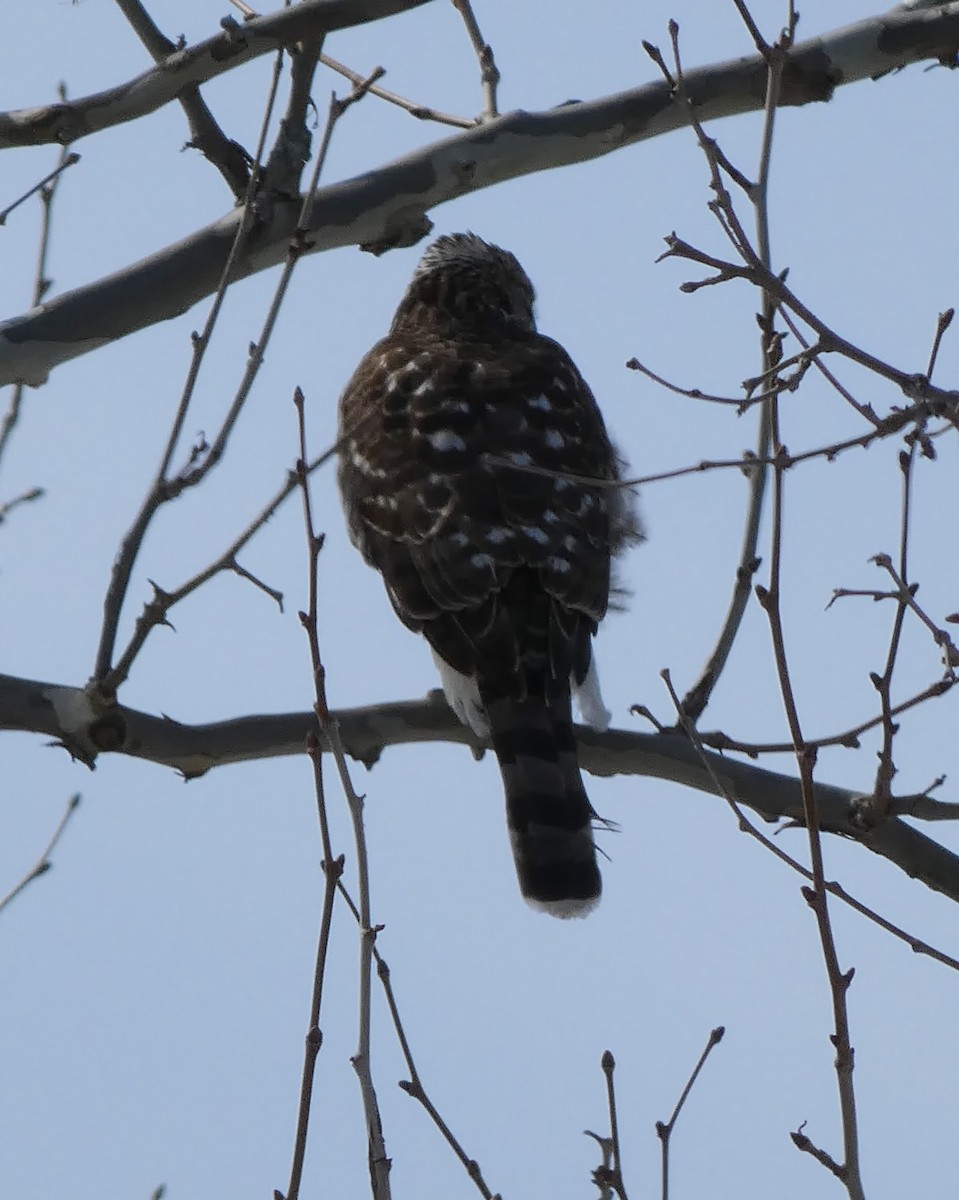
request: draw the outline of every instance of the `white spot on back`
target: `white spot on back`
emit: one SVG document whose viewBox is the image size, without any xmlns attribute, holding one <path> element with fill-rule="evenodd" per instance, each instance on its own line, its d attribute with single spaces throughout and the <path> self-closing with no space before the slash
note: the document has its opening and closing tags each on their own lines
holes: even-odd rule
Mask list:
<svg viewBox="0 0 959 1200">
<path fill-rule="evenodd" d="M 551 449 L 560 449 L 564 447 L 566 442 L 564 435 L 555 429 L 549 429 L 544 432 L 544 440 L 547 447 Z"/>
<path fill-rule="evenodd" d="M 494 545 L 500 545 L 512 537 L 512 531 L 508 528 L 497 526 L 493 526 L 486 531 L 485 537 L 488 542 Z"/>
<path fill-rule="evenodd" d="M 381 467 L 375 467 L 361 452 L 354 442 L 350 448 L 350 461 L 354 468 L 372 478 L 385 478 L 386 474 L 386 470 Z"/>
<path fill-rule="evenodd" d="M 548 544 L 549 538 L 545 531 L 535 526 L 525 525 L 521 527 L 523 533 L 531 540 L 540 545 Z"/>
<path fill-rule="evenodd" d="M 506 458 L 517 466 L 529 466 L 532 462 L 531 456 L 526 452 L 512 451 L 507 453 Z"/>
<path fill-rule="evenodd" d="M 450 430 L 440 430 L 427 436 L 432 448 L 440 452 L 461 451 L 466 449 L 466 443 L 462 437 Z"/>
<path fill-rule="evenodd" d="M 544 395 L 528 397 L 526 403 L 529 408 L 545 412 L 552 411 L 552 402 Z"/>
<path fill-rule="evenodd" d="M 483 553 L 477 553 L 471 556 L 470 561 L 471 566 L 478 570 L 491 568 L 494 561 L 490 555 Z"/>
<path fill-rule="evenodd" d="M 428 377 L 414 389 L 412 394 L 414 397 L 421 398 L 429 394 L 435 390 L 434 380 Z"/>
<path fill-rule="evenodd" d="M 563 574 L 568 573 L 571 569 L 571 565 L 569 561 L 559 556 L 550 556 L 547 561 L 547 565 L 549 569 L 559 574 Z"/>
</svg>

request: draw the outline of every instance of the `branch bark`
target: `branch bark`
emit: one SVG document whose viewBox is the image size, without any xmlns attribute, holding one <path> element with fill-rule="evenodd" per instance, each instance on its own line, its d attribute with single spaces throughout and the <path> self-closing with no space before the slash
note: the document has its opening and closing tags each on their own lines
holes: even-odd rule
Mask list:
<svg viewBox="0 0 959 1200">
<path fill-rule="evenodd" d="M 430 0 L 302 0 L 302 2 L 240 24 L 232 16 L 221 19 L 222 32 L 197 44 L 171 53 L 150 70 L 111 88 L 76 100 L 0 113 L 0 149 L 52 143 L 68 144 L 93 133 L 143 117 L 180 98 L 185 89 L 205 82 L 268 53 L 303 40 L 320 39 L 329 32 L 358 26 L 422 6 Z"/>
<path fill-rule="evenodd" d="M 158 717 L 119 705 L 96 707 L 83 689 L 0 675 L 0 729 L 25 731 L 50 736 L 91 767 L 101 753 L 115 752 L 174 768 L 190 780 L 226 764 L 305 753 L 307 737 L 319 732 L 313 712 L 247 716 L 203 725 L 184 725 L 168 717 Z M 709 767 L 737 800 L 767 821 L 804 821 L 801 781 L 712 752 L 699 752 L 683 735 L 612 730 L 602 733 L 579 726 L 580 764 L 596 776 L 637 775 L 662 779 L 715 795 L 717 790 Z M 863 794 L 817 782 L 815 792 L 821 830 L 857 841 L 934 890 L 959 903 L 959 857 L 896 817 L 868 827 L 858 819 Z M 470 746 L 476 754 L 485 748 L 455 717 L 438 690 L 419 700 L 332 711 L 345 751 L 370 768 L 388 746 L 445 742 Z"/>
<path fill-rule="evenodd" d="M 427 147 L 363 175 L 317 191 L 304 253 L 355 245 L 378 253 L 417 242 L 432 227 L 426 213 L 437 205 L 520 176 L 592 159 L 682 127 L 687 119 L 664 80 L 619 94 L 536 113 L 517 111 Z M 55 366 L 149 325 L 177 316 L 214 291 L 236 232 L 239 213 L 233 212 L 140 262 L 0 325 L 0 383 L 42 384 Z M 838 85 L 881 75 L 927 58 L 953 63 L 959 50 L 959 0 L 927 11 L 898 10 L 798 44 L 783 71 L 781 105 L 795 105 L 828 100 Z M 686 88 L 701 121 L 762 108 L 767 64 L 758 55 L 688 72 Z M 284 258 L 302 203 L 279 196 L 260 215 L 239 270 L 239 278 L 274 266 Z M 342 23 L 357 22 L 357 3 L 309 0 L 261 21 L 290 21 L 267 39 L 270 50 L 282 41 L 320 28 L 319 9 L 329 29 L 335 12 Z M 379 0 L 363 7 L 369 18 L 412 6 L 411 0 Z M 10 115 L 0 115 L 0 148 L 9 134 Z M 55 140 L 39 119 L 36 140 Z M 205 77 L 196 71 L 179 86 Z M 256 21 L 238 31 L 245 37 Z"/>
</svg>

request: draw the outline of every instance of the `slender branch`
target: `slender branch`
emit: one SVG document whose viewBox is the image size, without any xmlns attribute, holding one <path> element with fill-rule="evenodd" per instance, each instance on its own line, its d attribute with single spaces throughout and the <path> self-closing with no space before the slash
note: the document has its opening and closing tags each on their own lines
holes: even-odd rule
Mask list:
<svg viewBox="0 0 959 1200">
<path fill-rule="evenodd" d="M 788 664 L 780 599 L 781 591 L 785 488 L 785 471 L 779 464 L 773 467 L 773 499 L 771 556 L 768 588 L 756 586 L 757 597 L 768 618 L 781 695 L 799 769 L 803 797 L 804 819 L 808 837 L 813 887 L 803 888 L 803 894 L 816 918 L 833 1008 L 834 1033 L 831 1038 L 836 1053 L 835 1066 L 840 1105 L 844 1152 L 842 1178 L 851 1200 L 864 1200 L 859 1153 L 859 1137 L 853 1076 L 854 1056 L 850 1035 L 846 996 L 853 977 L 853 971 L 841 971 L 829 911 L 820 830 L 820 818 L 813 778 L 816 751 L 808 746 L 803 734 Z M 783 443 L 780 428 L 779 397 L 769 404 L 773 450 L 778 453 Z M 795 10 L 789 1 L 789 23 L 780 43 L 784 51 L 789 50 L 796 19 Z M 768 264 L 759 261 L 764 273 L 770 275 Z M 774 72 L 771 58 L 770 75 Z"/>
<path fill-rule="evenodd" d="M 353 824 L 359 897 L 358 921 L 360 926 L 358 1041 L 357 1051 L 351 1060 L 359 1080 L 367 1127 L 370 1180 L 373 1200 L 389 1200 L 391 1192 L 389 1180 L 390 1160 L 387 1154 L 371 1067 L 371 987 L 374 944 L 377 931 L 372 922 L 371 913 L 368 857 L 363 814 L 363 800 L 354 789 L 339 733 L 328 708 L 325 685 L 325 672 L 320 653 L 318 627 L 318 561 L 324 538 L 316 532 L 306 466 L 308 461 L 304 396 L 298 388 L 293 396 L 297 414 L 299 445 L 297 472 L 303 503 L 304 522 L 309 552 L 309 612 L 299 614 L 308 636 L 316 693 L 315 711 L 321 734 L 331 748 Z M 331 103 L 329 125 L 344 111 L 334 97 Z"/>
<path fill-rule="evenodd" d="M 34 487 L 26 490 L 7 501 L 0 503 L 0 525 L 7 518 L 12 511 L 21 506 L 39 499 L 46 494 L 44 488 Z"/>
<path fill-rule="evenodd" d="M 431 121 L 463 129 L 473 128 L 477 123 L 476 118 L 462 118 L 410 100 L 377 84 L 369 86 L 369 93 L 401 108 L 420 120 Z M 355 85 L 362 82 L 363 76 L 323 53 L 319 58 L 323 65 L 347 78 Z"/>
<path fill-rule="evenodd" d="M 262 155 L 279 84 L 281 55 L 277 55 L 260 129 L 254 164 L 240 218 L 202 333 L 193 337 L 193 354 L 178 406 L 156 475 L 136 517 L 122 542 L 111 572 L 111 580 L 104 601 L 104 613 L 92 680 L 103 695 L 109 698 L 127 678 L 133 659 L 112 665 L 121 612 L 126 598 L 132 571 L 148 527 L 159 508 L 187 487 L 197 483 L 221 456 L 229 433 L 246 398 L 242 383 L 213 448 L 206 448 L 205 463 L 174 481 L 169 478 L 169 470 L 180 439 L 205 355 L 210 343 L 229 286 L 235 280 L 243 246 L 251 234 L 254 220 L 254 202 L 259 184 Z"/>
<path fill-rule="evenodd" d="M 4 224 L 9 214 L 28 198 L 39 191 L 41 203 L 41 223 L 36 266 L 30 304 L 31 308 L 38 307 L 52 284 L 47 274 L 47 264 L 50 240 L 53 204 L 63 172 L 80 160 L 80 156 L 63 146 L 60 151 L 57 166 L 41 180 L 0 213 L 0 227 Z M 24 384 L 20 381 L 14 385 L 7 409 L 0 424 L 0 462 L 20 417 L 24 392 Z M 33 490 L 4 505 L 3 512 L 8 512 L 25 499 L 33 499 L 42 494 L 40 489 Z M 61 84 L 60 95 L 65 97 L 65 87 Z"/>
<path fill-rule="evenodd" d="M 192 139 L 187 145 L 200 151 L 219 171 L 238 200 L 245 196 L 250 176 L 250 157 L 240 144 L 226 136 L 203 99 L 196 84 L 183 89 L 177 97 L 189 124 Z M 161 32 L 139 0 L 116 0 L 117 5 L 146 49 L 157 63 L 164 62 L 185 47 L 181 44 L 177 46 Z"/>
<path fill-rule="evenodd" d="M 493 120 L 498 114 L 496 89 L 500 80 L 500 74 L 495 62 L 492 48 L 483 37 L 471 5 L 470 0 L 452 0 L 453 5 L 462 18 L 472 45 L 479 62 L 484 101 L 483 114 L 483 121 Z"/>
<path fill-rule="evenodd" d="M 896 587 L 892 597 L 914 613 L 930 632 L 935 642 L 942 649 L 945 667 L 951 674 L 959 665 L 959 650 L 945 629 L 939 627 L 918 603 L 915 598 L 918 588 L 916 584 L 907 584 L 905 577 L 893 567 L 892 562 L 887 554 L 881 553 L 874 556 L 871 561 L 888 573 Z"/>
<path fill-rule="evenodd" d="M 720 731 L 699 733 L 703 744 L 715 750 L 730 750 L 743 753 L 753 758 L 766 754 L 790 753 L 793 749 L 791 742 L 750 743 L 738 740 Z M 859 748 L 859 739 L 862 734 L 881 725 L 884 719 L 882 713 L 837 734 L 816 738 L 807 738 L 807 746 L 818 750 L 831 746 L 840 746 L 851 749 Z M 953 687 L 957 681 L 954 677 L 948 676 L 934 681 L 931 685 L 890 709 L 889 715 L 894 717 L 943 695 Z M 896 804 L 901 803 L 901 798 L 897 798 Z"/>
<path fill-rule="evenodd" d="M 669 1192 L 669 1158 L 670 1140 L 679 1116 L 690 1093 L 708 1057 L 714 1048 L 723 1038 L 726 1027 L 718 1026 L 712 1030 L 698 1061 L 688 1079 L 683 1089 L 671 1116 L 667 1122 L 657 1121 L 655 1128 L 661 1143 L 661 1192 L 662 1200 L 668 1200 Z"/>
<path fill-rule="evenodd" d="M 607 1050 L 602 1054 L 601 1064 L 606 1084 L 610 1131 L 609 1145 L 610 1149 L 610 1162 L 608 1177 L 604 1180 L 620 1200 L 628 1200 L 622 1169 L 620 1135 L 614 1082 L 615 1060 L 611 1052 Z"/>
<path fill-rule="evenodd" d="M 0 210 L 0 226 L 5 225 L 8 218 L 17 208 L 37 192 L 52 192 L 54 187 L 63 171 L 79 162 L 81 156 L 74 152 L 69 152 L 66 147 L 62 147 L 59 161 L 56 167 L 4 209 Z M 61 96 L 63 93 L 61 84 Z"/>
<path fill-rule="evenodd" d="M 427 1094 L 415 1062 L 399 1009 L 393 986 L 390 968 L 373 942 L 372 952 L 400 1047 L 411 1079 L 399 1083 L 400 1089 L 420 1103 L 458 1159 L 485 1200 L 501 1200 L 498 1195 L 494 1196 L 485 1181 L 479 1164 L 469 1156 Z M 363 926 L 360 911 L 341 881 L 339 887 L 340 893 L 362 931 Z"/>
<path fill-rule="evenodd" d="M 892 782 L 896 772 L 893 756 L 893 745 L 898 726 L 893 720 L 891 692 L 894 672 L 900 649 L 910 590 L 906 583 L 908 576 L 908 552 L 911 505 L 911 485 L 917 438 L 909 439 L 908 449 L 900 452 L 899 463 L 902 479 L 902 507 L 900 525 L 899 577 L 901 583 L 890 638 L 885 665 L 882 674 L 872 673 L 872 681 L 879 695 L 882 720 L 882 743 L 879 753 L 874 789 L 875 819 L 880 820 L 887 814 L 892 803 Z"/>
<path fill-rule="evenodd" d="M 749 474 L 749 500 L 740 553 L 727 612 L 715 645 L 699 677 L 682 700 L 682 712 L 694 725 L 703 713 L 726 664 L 744 618 L 751 591 L 751 581 L 759 565 L 757 547 L 768 471 L 765 465 L 771 442 L 770 406 L 767 401 L 760 410 L 754 468 Z M 761 55 L 767 62 L 765 114 L 757 182 L 747 188 L 755 211 L 759 261 L 770 271 L 771 257 L 767 199 L 775 117 L 780 101 L 786 56 L 792 41 L 792 31 L 783 37 L 781 47 L 774 55 L 750 25 Z M 723 179 L 725 157 L 721 158 L 716 141 L 707 137 L 689 98 L 679 48 L 678 25 L 672 20 L 670 31 L 676 75 L 676 97 L 685 107 L 710 170 L 711 186 L 716 198 L 711 207 L 737 248 L 747 245 Z M 760 321 L 762 365 L 761 379 L 776 379 L 781 359 L 781 347 L 774 328 L 775 303 L 767 291 L 763 290 Z"/>
<path fill-rule="evenodd" d="M 136 621 L 131 639 L 117 660 L 116 669 L 119 674 L 126 674 L 154 628 L 168 624 L 168 615 L 174 607 L 219 573 L 229 570 L 253 582 L 275 600 L 283 611 L 283 594 L 263 584 L 238 565 L 237 556 L 261 529 L 265 527 L 285 502 L 300 487 L 296 473 L 289 472 L 284 483 L 260 512 L 217 558 L 174 590 L 162 589 L 154 583 L 154 595 L 144 606 Z M 331 460 L 339 450 L 338 442 L 307 464 L 307 473 L 311 474 Z"/>
<path fill-rule="evenodd" d="M 51 869 L 53 865 L 51 857 L 70 819 L 80 803 L 81 797 L 77 792 L 68 802 L 66 808 L 44 849 L 34 865 L 7 894 L 0 898 L 0 913 L 36 879 Z"/>
</svg>

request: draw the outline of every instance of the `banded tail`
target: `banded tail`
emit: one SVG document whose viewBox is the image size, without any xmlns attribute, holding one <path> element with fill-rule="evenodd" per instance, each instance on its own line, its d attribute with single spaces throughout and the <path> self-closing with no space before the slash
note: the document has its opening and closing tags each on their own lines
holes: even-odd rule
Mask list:
<svg viewBox="0 0 959 1200">
<path fill-rule="evenodd" d="M 591 822 L 595 814 L 585 791 L 580 774 L 569 692 L 557 690 L 548 696 L 484 698 L 494 752 L 499 763 L 505 791 L 507 819 L 521 893 L 532 906 L 562 918 L 586 916 L 598 903 L 602 891 Z"/>
</svg>

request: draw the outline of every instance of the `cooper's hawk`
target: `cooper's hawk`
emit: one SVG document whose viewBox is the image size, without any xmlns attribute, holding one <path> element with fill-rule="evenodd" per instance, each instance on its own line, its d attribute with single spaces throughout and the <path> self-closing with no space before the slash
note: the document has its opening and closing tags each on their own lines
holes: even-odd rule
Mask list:
<svg viewBox="0 0 959 1200">
<path fill-rule="evenodd" d="M 385 337 L 363 357 L 340 403 L 340 484 L 352 539 L 370 564 L 381 572 L 393 607 L 404 624 L 428 639 L 448 701 L 459 718 L 493 746 L 505 786 L 508 825 L 522 894 L 535 906 L 562 917 L 584 915 L 596 905 L 601 889 L 591 826 L 594 814 L 581 780 L 571 713 L 571 689 L 587 722 L 600 729 L 609 725 L 592 659 L 591 640 L 608 607 L 611 557 L 639 534 L 628 492 L 609 484 L 619 480 L 621 467 L 593 395 L 563 347 L 535 330 L 532 284 L 514 255 L 469 233 L 440 237 L 424 253 Z"/>
</svg>

